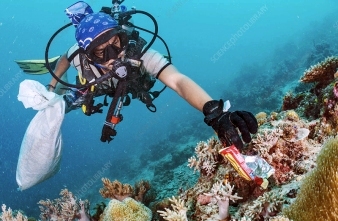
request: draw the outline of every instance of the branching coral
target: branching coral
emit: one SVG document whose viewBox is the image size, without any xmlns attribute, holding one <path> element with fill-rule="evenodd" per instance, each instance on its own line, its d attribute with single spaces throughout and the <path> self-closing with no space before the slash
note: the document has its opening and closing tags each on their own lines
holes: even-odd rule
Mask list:
<svg viewBox="0 0 338 221">
<path fill-rule="evenodd" d="M 102 180 L 104 187 L 99 190 L 100 194 L 105 198 L 116 199 L 121 201 L 127 197 L 131 197 L 138 201 L 142 202 L 143 203 L 145 195 L 150 189 L 151 187 L 150 183 L 148 181 L 142 180 L 135 184 L 135 188 L 134 188 L 129 184 L 123 184 L 117 180 L 111 181 L 107 178 L 102 178 Z"/>
<path fill-rule="evenodd" d="M 279 138 L 283 133 L 284 132 L 280 129 L 279 128 L 275 129 L 269 129 L 261 130 L 252 141 L 252 145 L 253 144 L 255 148 L 261 156 L 266 158 L 270 158 L 269 151 L 277 142 Z M 269 159 L 270 161 L 272 160 L 270 159 Z"/>
<path fill-rule="evenodd" d="M 28 221 L 28 218 L 25 216 L 24 216 L 19 210 L 15 216 L 11 208 L 6 209 L 6 205 L 4 204 L 2 204 L 2 213 L 0 215 L 0 220 L 3 221 Z"/>
<path fill-rule="evenodd" d="M 88 221 L 90 220 L 89 216 L 87 212 L 89 208 L 89 201 L 77 201 L 74 197 L 72 193 L 66 189 L 62 189 L 60 193 L 61 197 L 52 201 L 48 199 L 46 200 L 41 200 L 37 203 L 41 205 L 39 207 L 41 212 L 40 217 L 43 221 L 54 220 L 59 220 L 70 221 L 76 218 L 82 221 Z"/>
<path fill-rule="evenodd" d="M 129 184 L 123 184 L 117 180 L 111 181 L 107 178 L 102 178 L 102 180 L 104 187 L 99 190 L 100 194 L 105 198 L 116 199 L 121 201 L 126 198 L 132 196 L 134 193 L 132 186 Z"/>
<path fill-rule="evenodd" d="M 311 67 L 305 71 L 303 76 L 301 79 L 302 82 L 310 83 L 311 82 L 321 82 L 326 83 L 331 81 L 334 79 L 334 75 L 337 71 L 338 65 L 338 57 L 336 57 L 332 56 L 325 59 L 324 61 L 317 64 Z"/>
<path fill-rule="evenodd" d="M 156 211 L 165 219 L 163 220 L 174 221 L 188 221 L 186 213 L 187 211 L 187 207 L 186 209 L 184 201 L 180 199 L 176 199 L 175 196 L 168 200 L 171 202 L 171 206 L 173 209 L 171 210 L 167 208 L 165 208 L 165 211 L 160 211 L 162 210 Z"/>
<path fill-rule="evenodd" d="M 134 199 L 138 201 L 143 203 L 144 201 L 144 197 L 146 193 L 150 190 L 151 186 L 149 182 L 144 180 L 141 180 L 141 181 L 135 184 L 135 194 Z"/>
<path fill-rule="evenodd" d="M 215 220 L 215 219 L 219 220 L 223 220 L 229 217 L 229 200 L 234 201 L 240 199 L 242 199 L 242 197 L 237 196 L 237 192 L 236 194 L 232 194 L 233 190 L 233 186 L 231 186 L 228 182 L 224 185 L 220 182 L 216 182 L 209 193 L 205 193 L 206 196 L 210 196 L 211 197 L 210 202 L 209 204 L 213 205 L 217 204 L 218 208 L 218 214 L 215 214 L 211 217 L 209 217 L 209 220 Z"/>
<path fill-rule="evenodd" d="M 197 157 L 197 158 L 194 156 L 188 159 L 188 165 L 190 168 L 194 168 L 194 171 L 199 171 L 204 175 L 211 176 L 215 173 L 215 168 L 218 162 L 218 156 L 219 156 L 218 152 L 222 147 L 222 146 L 217 139 L 213 137 L 213 138 L 209 139 L 207 143 L 202 141 L 198 143 L 195 149 L 195 153 Z"/>
</svg>

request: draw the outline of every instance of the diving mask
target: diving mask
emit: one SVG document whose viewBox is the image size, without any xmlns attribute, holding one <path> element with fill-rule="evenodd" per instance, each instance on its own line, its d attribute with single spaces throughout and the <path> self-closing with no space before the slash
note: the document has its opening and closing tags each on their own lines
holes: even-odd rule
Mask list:
<svg viewBox="0 0 338 221">
<path fill-rule="evenodd" d="M 104 63 L 112 59 L 117 59 L 120 53 L 126 49 L 128 44 L 128 38 L 126 33 L 120 28 L 115 28 L 113 29 L 108 31 L 98 37 L 91 42 L 86 51 L 87 56 L 94 62 L 100 64 Z M 110 41 L 114 36 L 118 36 L 118 37 L 120 41 L 120 47 L 115 46 L 117 45 L 111 44 L 107 44 L 105 48 L 102 49 L 102 56 L 98 56 L 95 52 L 95 49 L 99 46 Z"/>
</svg>

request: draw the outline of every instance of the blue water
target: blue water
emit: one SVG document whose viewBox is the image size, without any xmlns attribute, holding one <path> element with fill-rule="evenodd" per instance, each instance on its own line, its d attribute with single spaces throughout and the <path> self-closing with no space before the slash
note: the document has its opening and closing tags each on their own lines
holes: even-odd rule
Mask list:
<svg viewBox="0 0 338 221">
<path fill-rule="evenodd" d="M 131 105 L 123 109 L 124 121 L 117 126 L 118 136 L 109 144 L 99 142 L 104 114 L 87 117 L 77 110 L 67 115 L 62 128 L 64 147 L 61 169 L 57 175 L 41 184 L 22 192 L 16 190 L 15 172 L 22 138 L 29 123 L 37 111 L 24 108 L 17 98 L 19 83 L 25 79 L 34 79 L 46 85 L 50 79 L 49 75 L 36 76 L 24 74 L 15 63 L 15 59 L 35 59 L 44 58 L 46 44 L 53 33 L 59 28 L 69 22 L 63 10 L 73 2 L 64 0 L 52 2 L 39 0 L 17 1 L 0 1 L 0 47 L 1 53 L 0 72 L 2 79 L 0 83 L 1 121 L 0 146 L 0 201 L 13 209 L 23 209 L 28 215 L 38 217 L 39 211 L 37 203 L 40 199 L 56 199 L 61 189 L 66 187 L 74 192 L 78 191 L 99 171 L 103 171 L 103 176 L 128 182 L 141 173 L 146 160 L 139 164 L 135 163 L 140 157 L 152 159 L 150 155 L 175 152 L 175 148 L 170 149 L 157 144 L 166 139 L 176 139 L 171 134 L 178 136 L 189 136 L 190 132 L 183 129 L 193 125 L 199 125 L 189 130 L 201 130 L 200 139 L 207 139 L 213 132 L 202 124 L 203 116 L 191 107 L 169 88 L 155 101 L 158 111 L 152 114 L 139 101 L 133 100 Z M 267 95 L 250 90 L 250 85 L 255 83 L 266 87 L 265 91 L 274 90 L 284 91 L 292 88 L 293 82 L 298 79 L 306 68 L 304 60 L 313 53 L 314 45 L 325 41 L 332 49 L 328 54 L 337 54 L 338 17 L 336 16 L 338 7 L 334 0 L 280 1 L 236 0 L 228 1 L 198 1 L 180 0 L 176 1 L 140 0 L 126 0 L 125 5 L 149 12 L 156 18 L 159 25 L 159 33 L 169 45 L 174 64 L 180 71 L 193 79 L 199 84 L 215 99 L 223 98 L 233 100 L 233 108 L 242 108 L 256 113 L 260 110 L 272 110 L 280 105 L 281 98 L 278 92 L 270 104 L 241 102 L 241 97 L 261 96 L 265 99 Z M 51 47 L 50 56 L 62 55 L 74 42 L 74 28 L 70 27 L 59 35 Z M 133 17 L 135 24 L 151 29 L 151 22 L 141 14 Z M 111 1 L 87 1 L 96 12 L 103 6 L 110 6 Z M 291 61 L 290 69 L 286 69 L 290 75 L 275 70 L 281 65 Z M 153 47 L 165 54 L 164 46 L 158 40 Z M 97 192 L 102 182 L 96 179 L 93 192 Z M 108 169 L 103 169 L 107 163 L 111 164 Z M 161 82 L 155 87 L 162 88 Z M 271 81 L 265 81 L 268 75 Z M 313 59 L 307 63 L 314 63 Z M 185 134 L 178 134 L 183 130 Z"/>
</svg>

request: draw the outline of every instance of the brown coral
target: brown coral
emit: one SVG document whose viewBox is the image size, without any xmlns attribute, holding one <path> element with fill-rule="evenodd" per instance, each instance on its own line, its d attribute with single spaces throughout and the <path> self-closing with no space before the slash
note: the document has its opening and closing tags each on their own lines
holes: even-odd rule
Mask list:
<svg viewBox="0 0 338 221">
<path fill-rule="evenodd" d="M 290 92 L 286 94 L 283 99 L 282 109 L 283 111 L 288 110 L 295 109 L 299 107 L 300 103 L 304 100 L 305 96 L 305 94 L 302 94 L 302 93 L 294 95 L 294 94 Z"/>
<path fill-rule="evenodd" d="M 333 80 L 338 67 L 338 57 L 336 57 L 332 56 L 327 58 L 323 61 L 311 67 L 305 71 L 303 76 L 301 79 L 302 82 L 310 83 L 313 82 L 329 82 Z"/>
<path fill-rule="evenodd" d="M 139 181 L 139 182 L 135 184 L 135 194 L 134 199 L 140 202 L 144 203 L 144 197 L 146 193 L 150 190 L 151 186 L 149 182 L 144 180 L 143 180 Z"/>
<path fill-rule="evenodd" d="M 111 181 L 107 178 L 102 178 L 102 180 L 104 187 L 99 190 L 100 194 L 105 198 L 116 199 L 121 201 L 126 198 L 132 196 L 134 192 L 132 186 L 129 184 L 123 184 L 117 180 Z"/>
</svg>

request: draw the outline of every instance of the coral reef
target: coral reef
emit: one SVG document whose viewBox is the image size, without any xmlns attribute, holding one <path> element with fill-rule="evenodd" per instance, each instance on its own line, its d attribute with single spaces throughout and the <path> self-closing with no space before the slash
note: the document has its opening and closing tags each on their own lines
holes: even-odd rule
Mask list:
<svg viewBox="0 0 338 221">
<path fill-rule="evenodd" d="M 89 207 L 89 203 L 86 199 L 85 201 L 80 200 L 76 200 L 71 192 L 67 189 L 63 189 L 60 193 L 61 197 L 54 200 L 41 200 L 37 203 L 41 205 L 39 207 L 41 212 L 40 217 L 42 221 L 53 220 L 60 220 L 69 221 L 77 219 L 80 221 L 90 221 L 90 216 L 88 213 Z"/>
<path fill-rule="evenodd" d="M 229 202 L 236 200 L 246 200 L 252 196 L 255 189 L 257 187 L 254 182 L 245 180 L 237 174 L 229 162 L 222 157 L 218 152 L 223 146 L 213 137 L 206 142 L 200 142 L 196 145 L 195 152 L 196 155 L 188 160 L 188 166 L 196 171 L 200 172 L 200 177 L 195 186 L 186 190 L 180 191 L 178 198 L 183 201 L 188 209 L 187 214 L 189 220 L 224 220 L 229 218 L 229 205 L 235 202 Z M 206 170 L 205 164 L 213 165 L 212 169 Z M 234 194 L 231 192 L 238 192 Z"/>
<path fill-rule="evenodd" d="M 319 142 L 322 142 L 325 136 L 331 136 L 336 134 L 338 130 L 338 90 L 336 76 L 337 78 L 338 58 L 336 57 L 329 57 L 315 66 L 307 70 L 302 78 L 302 81 L 309 83 L 317 82 L 314 86 L 307 91 L 303 91 L 297 94 L 290 94 L 284 98 L 283 105 L 283 110 L 289 110 L 291 106 L 300 116 L 309 120 L 316 120 L 315 131 L 310 136 L 314 138 Z"/>
<path fill-rule="evenodd" d="M 108 204 L 103 213 L 101 216 L 99 221 L 136 221 L 134 220 L 141 221 L 151 221 L 152 215 L 151 210 L 145 206 L 141 203 L 129 197 L 127 197 L 121 201 L 114 199 L 110 200 L 109 204 Z"/>
<path fill-rule="evenodd" d="M 249 147 L 257 151 L 259 155 L 267 161 L 275 170 L 274 177 L 276 184 L 280 185 L 288 182 L 297 175 L 301 174 L 310 169 L 309 167 L 314 165 L 306 164 L 305 166 L 306 159 L 309 158 L 307 137 L 309 133 L 309 125 L 305 122 L 299 119 L 298 114 L 293 111 L 286 111 L 279 114 L 281 120 L 271 121 L 260 127 L 259 132 L 254 137 L 252 141 L 249 145 Z"/>
<path fill-rule="evenodd" d="M 288 111 L 274 112 L 269 115 L 260 113 L 264 118 L 259 128 L 258 132 L 253 138 L 252 142 L 246 145 L 243 151 L 244 155 L 259 155 L 264 159 L 275 169 L 275 173 L 269 179 L 269 185 L 267 189 L 263 189 L 254 182 L 245 180 L 237 174 L 228 161 L 222 158 L 218 152 L 222 147 L 218 141 L 213 137 L 206 142 L 198 142 L 195 149 L 195 156 L 188 159 L 188 166 L 198 172 L 200 176 L 197 183 L 191 188 L 179 192 L 177 197 L 184 202 L 185 207 L 188 208 L 187 213 L 188 220 L 230 220 L 234 221 L 251 220 L 288 220 L 287 217 L 282 216 L 281 212 L 283 208 L 290 204 L 297 195 L 299 184 L 303 176 L 315 168 L 317 154 L 323 144 L 316 138 L 319 134 L 316 131 L 316 122 L 304 120 L 297 111 L 293 110 L 286 110 Z M 223 202 L 222 206 L 217 205 L 222 197 L 215 197 L 216 193 L 219 194 L 216 189 L 225 191 L 227 185 L 229 193 L 223 196 L 231 196 L 231 192 L 235 192 L 236 202 L 232 202 L 229 198 Z M 207 168 L 203 165 L 212 165 Z"/>
<path fill-rule="evenodd" d="M 319 220 L 332 221 L 337 219 L 338 215 L 338 203 L 337 198 L 338 194 L 338 190 L 337 186 L 338 182 L 337 172 L 338 162 L 337 155 L 338 157 L 338 137 L 334 137 L 326 141 L 323 148 L 320 152 L 317 158 L 317 166 L 303 181 L 296 199 L 289 208 L 285 209 L 284 213 L 290 218 L 295 221 L 312 220 Z"/>
<path fill-rule="evenodd" d="M 117 180 L 111 181 L 107 178 L 103 178 L 103 187 L 99 191 L 103 197 L 110 200 L 107 206 L 103 203 L 96 207 L 97 213 L 90 219 L 104 221 L 112 220 L 169 221 L 214 221 L 218 220 L 245 221 L 255 221 L 268 220 L 272 221 L 327 220 L 336 220 L 338 215 L 336 169 L 338 165 L 338 137 L 332 138 L 338 131 L 338 102 L 337 57 L 331 57 L 306 70 L 296 90 L 286 94 L 280 108 L 270 113 L 266 111 L 275 105 L 266 104 L 284 97 L 278 92 L 271 92 L 272 88 L 280 86 L 279 81 L 258 76 L 254 81 L 258 84 L 266 80 L 266 84 L 259 88 L 254 88 L 253 94 L 260 94 L 254 100 L 250 94 L 244 94 L 244 100 L 251 104 L 267 105 L 266 109 L 257 111 L 256 117 L 259 124 L 258 132 L 253 137 L 252 141 L 243 148 L 242 155 L 253 158 L 259 157 L 265 160 L 275 171 L 268 179 L 268 186 L 264 189 L 252 180 L 246 180 L 240 176 L 227 159 L 218 153 L 223 147 L 215 136 L 197 143 L 185 138 L 188 143 L 177 145 L 173 154 L 162 151 L 154 152 L 151 159 L 142 159 L 141 165 L 146 165 L 144 170 L 153 169 L 149 179 L 152 183 L 142 180 L 134 185 L 124 184 Z M 89 220 L 88 208 L 89 204 L 85 201 L 77 201 L 68 190 L 61 190 L 61 199 L 40 201 L 41 220 Z M 292 60 L 278 63 L 278 72 L 288 74 L 291 78 L 295 73 L 299 74 L 300 67 L 292 65 Z M 17 220 L 16 218 L 27 220 L 19 211 L 15 217 L 10 210 L 3 206 L 0 220 Z M 328 44 L 316 45 L 316 50 L 327 51 Z M 147 177 L 148 171 L 141 174 L 133 173 L 134 179 Z M 166 149 L 172 147 L 176 143 L 166 141 L 161 142 Z M 308 57 L 308 62 L 318 61 L 319 57 Z M 175 140 L 179 135 L 172 133 L 170 138 Z M 185 162 L 188 158 L 188 168 Z M 152 198 L 148 197 L 151 192 Z"/>
</svg>

